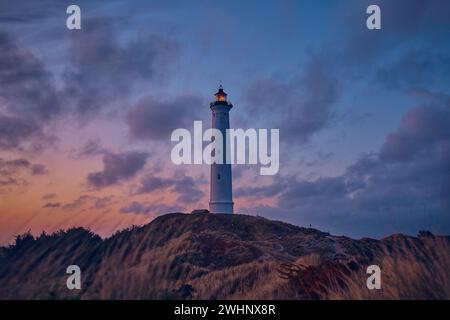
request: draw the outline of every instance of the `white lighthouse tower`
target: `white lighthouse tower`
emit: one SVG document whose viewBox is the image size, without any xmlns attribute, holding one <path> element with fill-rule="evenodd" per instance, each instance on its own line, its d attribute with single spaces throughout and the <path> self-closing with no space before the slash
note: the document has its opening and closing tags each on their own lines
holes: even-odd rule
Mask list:
<svg viewBox="0 0 450 320">
<path fill-rule="evenodd" d="M 226 161 L 227 148 L 231 147 L 227 138 L 226 130 L 230 128 L 229 119 L 229 112 L 233 106 L 232 104 L 227 101 L 227 95 L 220 85 L 218 92 L 215 94 L 216 100 L 209 105 L 212 111 L 212 128 L 215 128 L 221 131 L 224 145 L 223 144 L 222 164 L 213 163 L 211 166 L 210 189 L 210 194 L 209 211 L 213 213 L 233 213 L 232 186 L 232 179 L 231 164 Z"/>
</svg>

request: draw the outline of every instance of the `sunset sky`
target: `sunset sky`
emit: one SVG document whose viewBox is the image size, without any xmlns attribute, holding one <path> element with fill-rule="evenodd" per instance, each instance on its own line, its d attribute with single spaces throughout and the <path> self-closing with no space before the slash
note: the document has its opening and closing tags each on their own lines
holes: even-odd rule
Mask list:
<svg viewBox="0 0 450 320">
<path fill-rule="evenodd" d="M 221 82 L 234 106 L 230 114 L 231 126 L 237 128 L 280 128 L 280 172 L 274 176 L 259 176 L 259 165 L 233 166 L 233 188 L 236 213 L 251 214 L 355 237 L 381 237 L 396 232 L 415 234 L 423 229 L 450 234 L 450 2 L 417 0 L 291 1 L 117 1 L 1 0 L 0 5 L 0 244 L 10 243 L 17 234 L 30 230 L 34 234 L 77 226 L 87 227 L 105 237 L 124 227 L 145 224 L 161 214 L 209 207 L 209 165 L 172 165 L 170 133 L 177 128 L 193 129 L 193 120 L 202 120 L 209 126 L 211 117 L 209 103 Z M 82 30 L 66 29 L 66 9 L 71 3 L 81 6 Z M 366 8 L 371 4 L 379 4 L 382 14 L 382 30 L 368 30 Z"/>
</svg>

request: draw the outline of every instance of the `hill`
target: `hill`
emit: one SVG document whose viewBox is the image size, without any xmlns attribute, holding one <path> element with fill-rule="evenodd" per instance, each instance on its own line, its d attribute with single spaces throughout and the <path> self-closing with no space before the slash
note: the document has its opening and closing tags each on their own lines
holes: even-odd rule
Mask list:
<svg viewBox="0 0 450 320">
<path fill-rule="evenodd" d="M 394 235 L 380 240 L 368 239 L 355 240 L 347 237 L 335 236 L 310 228 L 303 228 L 259 217 L 242 215 L 198 214 L 173 213 L 161 216 L 144 226 L 123 230 L 104 240 L 85 229 L 77 228 L 35 238 L 28 234 L 18 237 L 15 244 L 6 248 L 0 248 L 0 299 L 380 299 L 450 299 L 450 237 L 423 232 L 417 237 Z M 382 290 L 368 290 L 366 286 L 366 267 L 372 264 L 378 264 L 382 271 Z M 82 271 L 82 289 L 70 291 L 66 287 L 66 267 L 72 264 L 79 265 Z"/>
</svg>

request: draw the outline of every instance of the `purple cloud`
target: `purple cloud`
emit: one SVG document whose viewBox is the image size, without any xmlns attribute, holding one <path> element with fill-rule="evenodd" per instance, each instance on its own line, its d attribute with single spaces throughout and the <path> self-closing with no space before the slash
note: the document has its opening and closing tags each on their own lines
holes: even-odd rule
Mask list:
<svg viewBox="0 0 450 320">
<path fill-rule="evenodd" d="M 0 158 L 0 176 L 6 176 L 17 175 L 22 172 L 26 171 L 28 173 L 32 175 L 43 175 L 49 173 L 45 165 L 39 164 L 32 164 L 29 160 L 22 158 L 15 159 L 11 160 L 5 160 L 2 158 Z"/>
<path fill-rule="evenodd" d="M 97 198 L 95 199 L 94 203 L 90 209 L 102 209 L 106 208 L 114 202 L 114 200 L 115 196 L 111 195 L 109 196 L 108 196 Z"/>
<path fill-rule="evenodd" d="M 181 207 L 171 205 L 159 204 L 145 204 L 135 201 L 130 204 L 120 209 L 120 213 L 127 214 L 135 214 L 146 215 L 153 214 L 157 215 L 165 213 L 170 213 L 179 211 Z"/>
<path fill-rule="evenodd" d="M 90 201 L 95 200 L 95 198 L 94 196 L 86 195 L 82 195 L 78 197 L 78 198 L 71 202 L 63 205 L 62 208 L 65 209 L 63 210 L 70 209 L 68 210 L 77 209 L 88 203 Z"/>
<path fill-rule="evenodd" d="M 276 208 L 255 208 L 258 212 L 271 216 L 302 224 L 311 224 L 324 228 L 332 228 L 335 233 L 342 230 L 355 236 L 365 235 L 380 236 L 399 231 L 413 234 L 422 229 L 430 229 L 436 232 L 450 233 L 450 220 L 448 216 L 450 209 L 450 136 L 450 101 L 438 94 L 429 93 L 427 102 L 422 106 L 411 109 L 404 117 L 400 126 L 395 132 L 388 136 L 379 153 L 366 155 L 348 167 L 344 174 L 334 177 L 321 177 L 315 180 L 301 180 L 290 177 L 277 177 L 270 186 L 263 187 L 257 186 L 238 189 L 238 195 L 243 196 L 259 195 L 263 197 L 277 196 L 278 204 Z"/>
<path fill-rule="evenodd" d="M 176 63 L 179 53 L 178 43 L 160 35 L 154 34 L 140 34 L 134 39 L 123 43 L 119 39 L 115 25 L 109 19 L 97 17 L 93 19 L 84 19 L 83 24 L 83 32 L 72 33 L 70 39 L 70 66 L 65 73 L 65 79 L 67 95 L 73 96 L 76 112 L 82 114 L 95 114 L 115 101 L 129 96 L 139 83 L 143 81 L 147 83 L 158 82 L 167 76 L 172 65 Z"/>
<path fill-rule="evenodd" d="M 33 135 L 41 135 L 40 127 L 34 120 L 24 119 L 18 116 L 10 116 L 2 114 L 0 109 L 0 148 L 5 149 L 20 149 L 22 142 L 30 138 L 33 138 Z"/>
<path fill-rule="evenodd" d="M 47 200 L 54 199 L 57 195 L 54 193 L 49 193 L 42 196 L 42 198 L 43 200 Z"/>
<path fill-rule="evenodd" d="M 70 34 L 70 46 L 68 59 L 57 90 L 54 79 L 59 75 L 51 73 L 49 68 L 12 34 L 4 32 L 0 32 L 0 98 L 3 103 L 0 107 L 0 149 L 23 149 L 27 142 L 32 142 L 32 150 L 38 150 L 53 144 L 56 138 L 44 136 L 45 128 L 53 119 L 69 115 L 83 116 L 96 114 L 107 108 L 113 109 L 116 103 L 127 104 L 132 97 L 133 90 L 144 83 L 158 83 L 170 75 L 170 70 L 178 59 L 179 51 L 177 42 L 158 34 L 139 34 L 136 38 L 124 43 L 120 40 L 110 19 L 98 18 L 83 20 L 83 32 Z M 0 14 L 0 23 L 8 20 L 7 16 L 13 15 L 9 9 Z M 51 2 L 48 9 L 54 9 L 57 3 Z M 43 10 L 35 10 L 39 17 Z"/>
<path fill-rule="evenodd" d="M 187 96 L 180 96 L 174 99 L 166 101 L 159 100 L 152 97 L 146 97 L 140 100 L 128 113 L 126 117 L 126 124 L 128 125 L 130 136 L 135 139 L 142 140 L 150 139 L 151 140 L 164 140 L 169 141 L 171 132 L 178 128 L 190 128 L 194 120 L 202 119 L 205 113 L 203 109 L 207 108 L 205 103 L 199 97 L 186 95 Z"/>
<path fill-rule="evenodd" d="M 432 108 L 425 106 L 414 108 L 407 112 L 402 121 L 401 127 L 393 133 L 388 136 L 380 152 L 380 156 L 383 160 L 390 161 L 408 161 L 419 154 L 424 152 L 428 153 L 437 143 L 448 141 L 450 136 L 450 103 L 442 108 Z"/>
<path fill-rule="evenodd" d="M 204 184 L 203 180 L 196 181 L 193 177 L 184 175 L 184 173 L 177 171 L 172 178 L 163 178 L 155 176 L 152 174 L 145 175 L 140 181 L 139 185 L 134 193 L 139 194 L 149 193 L 166 190 L 167 190 L 177 193 L 177 201 L 178 205 L 183 206 L 197 202 L 204 196 L 204 191 L 199 186 L 199 184 Z"/>
<path fill-rule="evenodd" d="M 340 83 L 327 67 L 329 62 L 319 55 L 311 55 L 305 66 L 301 75 L 288 81 L 283 81 L 269 78 L 257 80 L 248 87 L 245 93 L 245 100 L 248 107 L 247 114 L 253 123 L 256 119 L 261 123 L 262 127 L 282 128 L 283 139 L 294 139 L 298 142 L 305 143 L 312 135 L 325 127 L 332 118 L 332 107 L 340 96 L 339 89 Z M 266 114 L 260 110 L 270 110 L 270 118 Z"/>
<path fill-rule="evenodd" d="M 166 179 L 154 176 L 150 174 L 145 176 L 141 179 L 141 183 L 137 191 L 138 194 L 147 193 L 149 193 L 170 187 L 175 183 L 175 179 Z"/>
<path fill-rule="evenodd" d="M 78 150 L 70 152 L 75 159 L 87 157 L 99 155 L 107 153 L 108 151 L 107 149 L 102 147 L 99 139 L 90 139 Z"/>
<path fill-rule="evenodd" d="M 87 181 L 89 185 L 96 188 L 100 188 L 112 185 L 129 178 L 133 176 L 143 168 L 149 155 L 148 153 L 142 152 L 125 152 L 123 153 L 108 153 L 104 154 L 102 159 L 104 167 L 102 171 L 90 173 L 87 178 Z"/>
<path fill-rule="evenodd" d="M 56 208 L 60 208 L 61 206 L 62 205 L 58 202 L 54 203 L 50 202 L 45 204 L 41 207 L 43 208 L 47 208 L 51 209 Z"/>
</svg>

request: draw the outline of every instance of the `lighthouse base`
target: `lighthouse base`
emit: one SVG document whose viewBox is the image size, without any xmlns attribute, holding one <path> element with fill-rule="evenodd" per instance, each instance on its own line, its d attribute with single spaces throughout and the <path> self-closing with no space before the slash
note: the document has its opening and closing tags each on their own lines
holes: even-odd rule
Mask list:
<svg viewBox="0 0 450 320">
<path fill-rule="evenodd" d="M 231 214 L 233 213 L 233 209 L 234 203 L 232 202 L 219 202 L 215 201 L 217 202 L 210 202 L 209 205 L 209 211 L 212 213 L 227 213 Z"/>
</svg>

